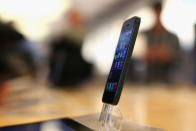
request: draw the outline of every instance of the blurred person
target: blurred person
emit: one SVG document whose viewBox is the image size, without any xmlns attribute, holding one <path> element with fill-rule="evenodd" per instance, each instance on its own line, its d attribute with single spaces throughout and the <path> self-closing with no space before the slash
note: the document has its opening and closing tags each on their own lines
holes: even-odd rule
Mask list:
<svg viewBox="0 0 196 131">
<path fill-rule="evenodd" d="M 172 82 L 171 74 L 175 68 L 180 57 L 180 48 L 179 41 L 176 35 L 170 32 L 165 29 L 161 22 L 161 18 L 162 4 L 160 1 L 153 3 L 153 9 L 155 13 L 156 19 L 155 25 L 149 30 L 145 32 L 144 33 L 147 39 L 147 49 L 145 58 L 147 66 L 147 74 L 146 78 L 148 82 L 154 82 L 152 81 L 161 82 Z"/>
<path fill-rule="evenodd" d="M 65 27 L 62 27 L 63 29 L 59 35 L 53 40 L 52 41 L 50 47 L 51 47 L 50 58 L 50 66 L 49 79 L 52 84 L 56 86 L 76 85 L 86 79 L 91 75 L 91 71 L 92 65 L 84 60 L 81 54 L 81 49 L 84 37 L 83 22 L 83 18 L 81 14 L 76 10 L 78 9 L 71 9 L 67 14 L 65 18 L 66 18 L 64 22 L 66 23 Z"/>
<path fill-rule="evenodd" d="M 192 58 L 193 66 L 193 83 L 196 84 L 196 60 L 195 62 L 196 54 L 196 22 L 194 25 L 194 45 L 192 51 L 192 55 L 191 53 L 192 57 L 190 58 Z"/>
<path fill-rule="evenodd" d="M 0 21 L 0 97 L 2 97 L 6 92 L 8 85 L 6 82 L 7 80 L 18 77 L 18 76 L 22 76 L 26 74 L 30 74 L 33 76 L 35 75 L 36 65 L 35 60 L 34 62 L 33 52 L 30 45 L 29 44 L 28 40 L 18 31 L 17 31 L 13 25 L 13 23 L 11 22 L 6 23 L 2 21 Z"/>
</svg>

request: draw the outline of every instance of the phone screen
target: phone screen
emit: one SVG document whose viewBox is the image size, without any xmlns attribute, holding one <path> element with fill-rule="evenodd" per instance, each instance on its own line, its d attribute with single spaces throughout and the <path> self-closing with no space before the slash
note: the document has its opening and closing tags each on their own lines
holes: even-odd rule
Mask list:
<svg viewBox="0 0 196 131">
<path fill-rule="evenodd" d="M 133 51 L 133 46 L 134 48 L 135 41 L 138 31 L 140 22 L 140 18 L 136 17 L 134 17 L 124 22 L 120 35 L 120 36 L 116 49 L 112 65 L 106 84 L 104 93 L 102 101 L 105 103 L 116 105 L 118 103 L 123 85 L 125 75 L 127 71 L 127 65 Z"/>
<path fill-rule="evenodd" d="M 65 118 L 67 119 L 62 119 L 46 121 L 35 123 L 26 124 L 13 126 L 4 127 L 0 128 L 0 131 L 94 131 L 85 126 L 71 119 Z"/>
</svg>

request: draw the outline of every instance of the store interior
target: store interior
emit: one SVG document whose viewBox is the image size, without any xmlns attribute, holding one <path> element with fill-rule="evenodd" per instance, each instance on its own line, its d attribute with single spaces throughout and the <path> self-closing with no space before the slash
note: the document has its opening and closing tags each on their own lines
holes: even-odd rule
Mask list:
<svg viewBox="0 0 196 131">
<path fill-rule="evenodd" d="M 141 18 L 141 21 L 134 48 L 128 67 L 120 100 L 117 106 L 123 115 L 123 119 L 129 120 L 142 125 L 147 125 L 169 131 L 196 131 L 196 64 L 195 60 L 196 54 L 196 17 L 193 12 L 196 12 L 196 1 L 192 0 L 101 0 L 21 0 L 14 1 L 10 0 L 1 0 L 0 3 L 0 131 L 2 127 L 63 118 L 71 118 L 91 114 L 100 113 L 103 105 L 102 98 L 104 92 L 118 42 L 123 22 L 132 17 L 137 16 Z"/>
</svg>

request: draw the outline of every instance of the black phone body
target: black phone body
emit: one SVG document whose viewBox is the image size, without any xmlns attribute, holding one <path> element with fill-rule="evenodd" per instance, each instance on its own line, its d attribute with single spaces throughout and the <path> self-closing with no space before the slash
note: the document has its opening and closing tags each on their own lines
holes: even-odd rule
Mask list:
<svg viewBox="0 0 196 131">
<path fill-rule="evenodd" d="M 120 35 L 120 36 L 116 49 L 115 54 L 110 72 L 106 83 L 105 90 L 103 95 L 102 102 L 105 103 L 115 105 L 117 105 L 119 101 L 123 86 L 124 81 L 128 66 L 133 50 L 135 42 L 139 28 L 140 22 L 141 21 L 139 17 L 132 17 L 124 22 L 122 28 Z"/>
<path fill-rule="evenodd" d="M 40 122 L 32 123 L 17 125 L 9 126 L 5 127 L 1 127 L 0 130 L 1 131 L 49 131 L 53 130 L 57 131 L 55 130 L 62 131 L 94 131 L 89 128 L 71 119 L 67 118 L 63 119 L 61 119 L 45 121 Z"/>
</svg>

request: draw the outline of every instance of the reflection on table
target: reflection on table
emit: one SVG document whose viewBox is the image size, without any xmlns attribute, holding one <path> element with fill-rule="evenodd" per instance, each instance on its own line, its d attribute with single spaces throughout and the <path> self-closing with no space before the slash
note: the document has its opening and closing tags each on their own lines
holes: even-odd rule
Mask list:
<svg viewBox="0 0 196 131">
<path fill-rule="evenodd" d="M 72 117 L 96 113 L 100 112 L 102 107 L 102 103 L 101 101 L 104 88 L 104 82 L 93 82 L 85 83 L 78 87 L 74 87 L 62 89 L 58 88 L 50 88 L 46 85 L 36 83 L 27 78 L 22 79 L 14 80 L 9 83 L 10 87 L 10 92 L 4 99 L 0 106 L 0 127 L 8 125 L 25 123 L 58 118 L 68 117 Z M 162 128 L 168 131 L 195 131 L 196 129 L 195 120 L 196 122 L 196 111 L 196 91 L 188 85 L 168 85 L 157 84 L 149 85 L 134 85 L 126 82 L 119 105 L 119 107 L 122 111 L 123 117 L 129 120 L 133 120 L 138 123 L 151 125 L 157 127 Z"/>
</svg>

